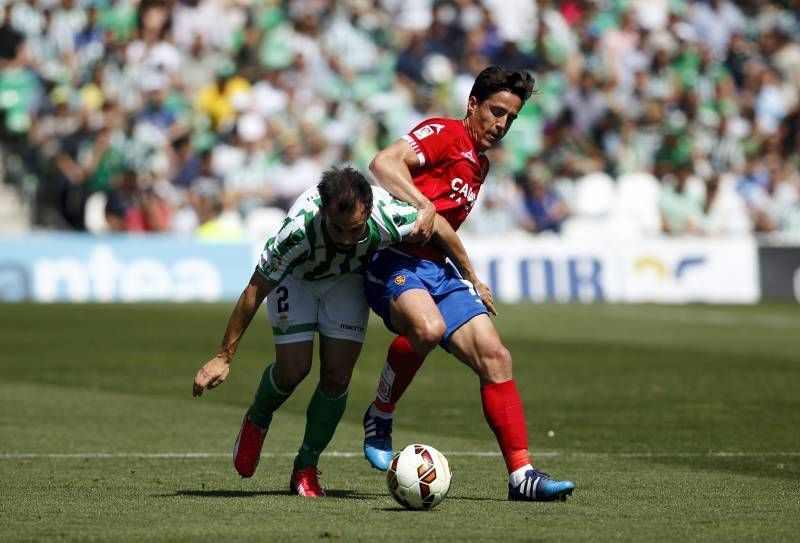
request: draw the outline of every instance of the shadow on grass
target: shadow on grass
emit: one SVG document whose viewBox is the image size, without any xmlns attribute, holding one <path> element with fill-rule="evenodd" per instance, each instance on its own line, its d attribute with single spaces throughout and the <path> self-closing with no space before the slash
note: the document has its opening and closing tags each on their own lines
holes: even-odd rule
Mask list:
<svg viewBox="0 0 800 543">
<path fill-rule="evenodd" d="M 492 501 L 499 502 L 503 502 L 507 501 L 507 499 L 466 496 L 448 496 L 445 501 L 471 501 L 488 502 Z M 377 507 L 373 510 L 379 511 L 392 512 L 423 512 L 430 511 L 430 509 L 407 509 L 399 505 L 393 505 L 395 506 L 383 507 Z"/>
<path fill-rule="evenodd" d="M 472 496 L 449 496 L 445 499 L 448 501 L 481 501 L 502 502 L 509 501 L 504 498 L 495 498 Z"/>
<path fill-rule="evenodd" d="M 236 490 L 222 489 L 210 490 L 202 489 L 198 490 L 194 489 L 184 489 L 169 493 L 157 494 L 153 497 L 182 497 L 186 496 L 190 497 L 211 498 L 248 498 L 264 496 L 294 496 L 289 490 Z M 382 494 L 374 493 L 367 493 L 353 490 L 343 489 L 340 490 L 334 489 L 332 490 L 326 490 L 326 496 L 330 498 L 357 500 L 365 500 L 383 496 Z"/>
</svg>

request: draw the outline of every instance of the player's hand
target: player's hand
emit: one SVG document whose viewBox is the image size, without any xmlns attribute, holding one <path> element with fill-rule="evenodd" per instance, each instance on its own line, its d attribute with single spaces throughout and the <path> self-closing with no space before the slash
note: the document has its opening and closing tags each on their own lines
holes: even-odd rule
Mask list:
<svg viewBox="0 0 800 543">
<path fill-rule="evenodd" d="M 410 235 L 410 240 L 424 244 L 428 242 L 433 234 L 436 211 L 435 207 L 429 200 L 425 205 L 418 208 L 416 221 L 413 229 Z"/>
<path fill-rule="evenodd" d="M 193 396 L 201 396 L 205 389 L 212 389 L 218 386 L 224 382 L 228 375 L 230 370 L 230 360 L 224 356 L 217 355 L 201 367 L 198 371 L 195 376 L 193 387 Z"/>
<path fill-rule="evenodd" d="M 492 293 L 489 287 L 485 284 L 479 281 L 475 281 L 474 286 L 477 292 L 487 309 L 491 314 L 496 316 L 497 314 L 493 301 Z"/>
</svg>

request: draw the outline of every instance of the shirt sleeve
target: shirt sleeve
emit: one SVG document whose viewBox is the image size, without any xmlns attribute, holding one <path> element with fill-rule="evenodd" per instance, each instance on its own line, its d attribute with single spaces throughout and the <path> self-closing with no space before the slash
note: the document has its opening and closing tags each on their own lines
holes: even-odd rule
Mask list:
<svg viewBox="0 0 800 543">
<path fill-rule="evenodd" d="M 392 198 L 378 199 L 373 207 L 373 219 L 380 233 L 381 241 L 381 246 L 385 247 L 389 245 L 401 242 L 407 239 L 412 231 L 417 217 L 417 210 L 411 204 Z"/>
<path fill-rule="evenodd" d="M 305 261 L 309 254 L 309 246 L 302 215 L 294 220 L 286 222 L 279 231 L 277 235 L 267 241 L 261 254 L 256 268 L 266 279 L 275 284 L 279 284 L 293 269 Z"/>
<path fill-rule="evenodd" d="M 454 136 L 452 133 L 452 129 L 445 124 L 436 122 L 434 120 L 424 122 L 403 137 L 411 146 L 418 158 L 421 166 L 436 164 L 447 156 L 449 149 L 453 146 Z"/>
</svg>

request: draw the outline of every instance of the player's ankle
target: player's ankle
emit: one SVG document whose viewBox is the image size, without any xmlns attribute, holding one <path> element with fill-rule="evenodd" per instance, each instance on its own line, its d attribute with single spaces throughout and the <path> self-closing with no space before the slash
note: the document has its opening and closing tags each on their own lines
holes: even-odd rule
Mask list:
<svg viewBox="0 0 800 543">
<path fill-rule="evenodd" d="M 525 476 L 526 472 L 533 469 L 532 464 L 527 464 L 509 473 L 509 482 L 512 486 L 516 486 L 525 480 Z"/>
<path fill-rule="evenodd" d="M 396 404 L 384 402 L 378 399 L 375 399 L 371 407 L 371 416 L 391 416 L 396 408 Z"/>
</svg>

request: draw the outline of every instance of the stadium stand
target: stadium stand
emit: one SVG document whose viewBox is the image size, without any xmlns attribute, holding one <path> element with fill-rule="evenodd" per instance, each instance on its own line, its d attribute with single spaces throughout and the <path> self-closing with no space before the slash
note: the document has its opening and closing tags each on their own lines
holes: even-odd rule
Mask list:
<svg viewBox="0 0 800 543">
<path fill-rule="evenodd" d="M 191 232 L 203 226 L 192 187 L 201 180 L 203 194 L 212 195 L 208 181 L 217 183 L 227 237 L 240 230 L 261 237 L 278 213 L 328 165 L 349 162 L 366 172 L 370 157 L 422 119 L 435 115 L 461 116 L 473 76 L 488 63 L 533 72 L 539 91 L 523 110 L 494 160 L 483 198 L 466 228 L 495 234 L 510 230 L 555 231 L 571 237 L 606 231 L 641 237 L 665 234 L 732 236 L 753 232 L 800 236 L 800 34 L 798 1 L 662 0 L 416 0 L 288 0 L 0 0 L 0 164 L 5 187 L 0 193 L 3 230 L 35 229 Z"/>
</svg>

